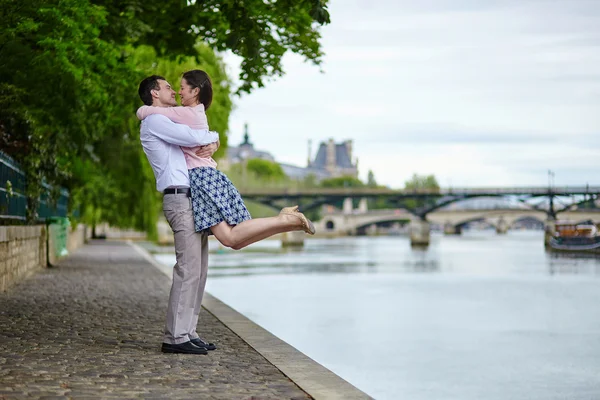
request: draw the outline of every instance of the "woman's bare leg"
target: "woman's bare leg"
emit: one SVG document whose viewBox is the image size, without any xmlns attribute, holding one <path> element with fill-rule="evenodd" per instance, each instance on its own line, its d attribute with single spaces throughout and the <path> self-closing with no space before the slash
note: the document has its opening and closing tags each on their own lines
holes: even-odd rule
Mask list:
<svg viewBox="0 0 600 400">
<path fill-rule="evenodd" d="M 238 250 L 248 245 L 276 234 L 286 232 L 298 230 L 303 230 L 302 223 L 300 219 L 292 215 L 286 214 L 281 214 L 275 217 L 271 217 L 251 219 L 234 226 L 230 226 L 224 221 L 210 228 L 213 234 L 223 245 Z"/>
<path fill-rule="evenodd" d="M 262 240 L 272 236 L 281 233 L 288 232 L 291 230 L 287 229 L 283 230 L 279 227 L 277 227 L 270 230 L 266 231 L 245 241 L 240 243 L 233 247 L 232 248 L 232 249 L 237 250 L 244 248 L 251 244 Z"/>
</svg>

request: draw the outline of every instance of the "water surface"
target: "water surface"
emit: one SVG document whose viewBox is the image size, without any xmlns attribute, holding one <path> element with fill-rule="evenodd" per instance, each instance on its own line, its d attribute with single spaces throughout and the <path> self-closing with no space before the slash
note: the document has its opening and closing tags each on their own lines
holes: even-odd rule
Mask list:
<svg viewBox="0 0 600 400">
<path fill-rule="evenodd" d="M 544 251 L 542 232 L 511 232 L 505 236 L 490 232 L 467 232 L 460 236 L 434 236 L 431 246 L 426 250 L 412 249 L 407 237 L 364 237 L 307 240 L 302 250 L 281 250 L 278 241 L 264 241 L 245 250 L 211 253 L 207 291 L 377 399 L 600 399 L 600 258 L 550 255 Z M 164 264 L 173 265 L 174 255 L 157 255 Z M 218 243 L 212 242 L 211 249 L 218 250 Z"/>
</svg>

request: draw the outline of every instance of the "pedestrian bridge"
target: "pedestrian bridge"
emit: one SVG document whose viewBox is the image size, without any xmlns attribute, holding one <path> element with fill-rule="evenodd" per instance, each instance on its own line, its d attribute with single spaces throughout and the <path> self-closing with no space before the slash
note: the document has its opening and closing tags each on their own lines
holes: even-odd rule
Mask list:
<svg viewBox="0 0 600 400">
<path fill-rule="evenodd" d="M 512 227 L 516 221 L 524 219 L 534 219 L 544 223 L 547 219 L 547 213 L 543 211 L 523 209 L 492 209 L 462 210 L 449 210 L 439 209 L 427 214 L 426 218 L 428 222 L 442 225 L 448 233 L 458 233 L 465 224 L 477 221 L 484 221 L 496 227 L 497 231 L 503 233 Z M 419 218 L 404 209 L 365 210 L 360 208 L 350 211 L 337 210 L 324 213 L 321 220 L 316 223 L 317 232 L 341 235 L 354 235 L 360 230 L 373 225 L 391 222 L 407 223 Z M 600 224 L 600 210 L 579 210 L 575 211 L 565 211 L 558 213 L 558 219 L 578 222 L 590 220 Z"/>
</svg>

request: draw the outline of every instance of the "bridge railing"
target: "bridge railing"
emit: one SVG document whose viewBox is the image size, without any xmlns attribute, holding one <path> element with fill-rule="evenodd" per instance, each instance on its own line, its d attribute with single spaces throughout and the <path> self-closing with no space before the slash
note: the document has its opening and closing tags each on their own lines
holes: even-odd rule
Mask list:
<svg viewBox="0 0 600 400">
<path fill-rule="evenodd" d="M 0 224 L 8 224 L 26 220 L 27 204 L 27 200 L 26 191 L 27 185 L 25 173 L 13 159 L 4 153 L 0 151 Z M 41 196 L 37 212 L 39 221 L 44 221 L 51 217 L 66 217 L 68 208 L 69 192 L 64 189 L 60 189 L 60 193 L 56 203 L 53 203 L 50 197 L 50 193 L 53 189 L 50 185 L 43 183 L 44 191 Z"/>
<path fill-rule="evenodd" d="M 515 195 L 571 195 L 600 194 L 600 186 L 580 186 L 574 187 L 564 186 L 551 188 L 545 187 L 520 187 L 498 188 L 453 188 L 431 189 L 414 189 L 409 190 L 397 189 L 375 188 L 331 188 L 281 189 L 265 188 L 245 189 L 239 190 L 243 196 L 313 196 L 317 195 L 330 196 L 346 196 L 350 197 L 371 196 L 392 196 L 396 195 L 401 196 L 433 196 L 437 195 L 444 196 L 473 196 L 478 195 L 482 196 Z"/>
</svg>

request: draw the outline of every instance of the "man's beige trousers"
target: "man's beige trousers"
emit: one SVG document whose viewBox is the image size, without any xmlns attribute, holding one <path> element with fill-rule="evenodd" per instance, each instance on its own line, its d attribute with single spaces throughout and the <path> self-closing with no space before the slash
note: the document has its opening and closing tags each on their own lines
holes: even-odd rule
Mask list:
<svg viewBox="0 0 600 400">
<path fill-rule="evenodd" d="M 179 344 L 198 338 L 196 328 L 207 277 L 208 263 L 208 237 L 206 233 L 200 234 L 195 232 L 191 199 L 184 194 L 166 194 L 163 198 L 163 212 L 174 233 L 174 239 L 176 255 L 176 263 L 174 267 L 172 285 L 169 298 L 164 338 L 164 343 Z"/>
</svg>

